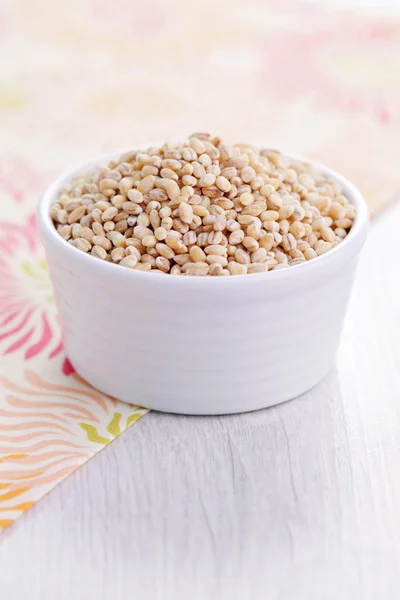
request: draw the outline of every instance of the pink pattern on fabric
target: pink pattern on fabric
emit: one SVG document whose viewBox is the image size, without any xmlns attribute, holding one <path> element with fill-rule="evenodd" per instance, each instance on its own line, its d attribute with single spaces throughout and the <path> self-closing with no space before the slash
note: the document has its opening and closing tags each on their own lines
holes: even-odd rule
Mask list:
<svg viewBox="0 0 400 600">
<path fill-rule="evenodd" d="M 75 373 L 75 371 L 72 365 L 68 359 L 66 358 L 64 361 L 62 368 L 63 374 L 67 376 L 71 375 Z"/>
<path fill-rule="evenodd" d="M 332 17 L 331 22 L 324 22 L 312 31 L 292 30 L 280 31 L 273 35 L 259 39 L 258 43 L 263 52 L 263 74 L 260 80 L 260 86 L 276 99 L 293 101 L 297 98 L 302 101 L 308 100 L 321 111 L 368 114 L 383 124 L 400 116 L 400 88 L 398 78 L 395 73 L 400 71 L 400 30 L 384 23 L 360 22 Z"/>
<path fill-rule="evenodd" d="M 29 163 L 19 157 L 0 157 L 0 191 L 7 201 L 11 201 L 20 204 L 24 203 L 27 199 L 33 195 L 37 197 L 43 190 L 47 182 L 50 181 L 50 177 L 44 174 L 36 172 Z"/>
<path fill-rule="evenodd" d="M 52 292 L 46 265 L 41 247 L 38 241 L 34 216 L 32 215 L 22 224 L 0 222 L 0 277 L 2 284 L 0 290 L 0 350 L 5 356 L 22 350 L 24 358 L 27 360 L 46 352 L 49 358 L 54 358 L 62 351 L 61 337 L 57 320 Z"/>
</svg>

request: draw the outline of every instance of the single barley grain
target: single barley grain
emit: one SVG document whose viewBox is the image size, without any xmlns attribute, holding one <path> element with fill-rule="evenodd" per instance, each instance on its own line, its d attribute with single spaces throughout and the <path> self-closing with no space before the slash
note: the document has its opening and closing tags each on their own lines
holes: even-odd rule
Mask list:
<svg viewBox="0 0 400 600">
<path fill-rule="evenodd" d="M 137 257 L 133 255 L 130 255 L 123 258 L 122 259 L 119 263 L 120 266 L 122 266 L 130 268 L 135 268 L 138 263 Z"/>
<path fill-rule="evenodd" d="M 91 254 L 97 258 L 104 259 L 102 260 L 106 259 L 107 255 L 107 253 L 105 249 L 103 247 L 94 245 L 91 251 Z"/>
</svg>

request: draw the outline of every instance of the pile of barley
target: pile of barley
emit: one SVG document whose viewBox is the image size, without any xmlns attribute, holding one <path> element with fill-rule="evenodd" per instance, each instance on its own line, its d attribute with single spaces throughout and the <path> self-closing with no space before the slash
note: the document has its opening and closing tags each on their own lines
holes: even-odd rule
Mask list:
<svg viewBox="0 0 400 600">
<path fill-rule="evenodd" d="M 62 189 L 57 202 L 51 209 L 51 216 L 60 235 L 73 246 L 100 259 L 138 270 L 185 275 L 237 275 L 258 273 L 299 264 L 331 250 L 346 237 L 355 217 L 355 207 L 350 204 L 337 183 L 328 179 L 309 164 L 287 158 L 276 150 L 256 148 L 248 144 L 226 145 L 219 138 L 203 133 L 195 133 L 184 143 L 170 144 L 127 153 L 105 167 L 80 176 Z"/>
</svg>

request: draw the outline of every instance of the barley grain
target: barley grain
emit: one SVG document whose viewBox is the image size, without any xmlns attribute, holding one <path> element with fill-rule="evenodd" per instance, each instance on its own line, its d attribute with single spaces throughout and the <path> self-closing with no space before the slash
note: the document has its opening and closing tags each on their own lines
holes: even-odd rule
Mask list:
<svg viewBox="0 0 400 600">
<path fill-rule="evenodd" d="M 72 241 L 72 245 L 84 252 L 86 252 L 90 251 L 92 246 L 88 240 L 81 238 L 77 238 Z"/>
<path fill-rule="evenodd" d="M 123 258 L 122 259 L 119 263 L 119 265 L 125 267 L 133 269 L 137 266 L 138 262 L 138 261 L 135 255 L 130 255 Z"/>
<path fill-rule="evenodd" d="M 265 263 L 258 263 L 254 262 L 256 263 L 249 264 L 247 268 L 247 273 L 250 274 L 258 273 L 262 273 L 268 270 L 268 265 Z"/>
<path fill-rule="evenodd" d="M 231 275 L 245 275 L 247 272 L 247 266 L 244 264 L 239 263 L 239 262 L 238 262 L 233 261 L 229 262 L 227 267 Z"/>
<path fill-rule="evenodd" d="M 97 258 L 103 259 L 103 260 L 107 257 L 107 253 L 105 249 L 103 247 L 94 245 L 91 251 L 91 254 Z"/>
<path fill-rule="evenodd" d="M 115 248 L 111 251 L 111 255 L 112 261 L 117 263 L 118 262 L 122 260 L 125 256 L 125 249 L 123 248 Z"/>
</svg>

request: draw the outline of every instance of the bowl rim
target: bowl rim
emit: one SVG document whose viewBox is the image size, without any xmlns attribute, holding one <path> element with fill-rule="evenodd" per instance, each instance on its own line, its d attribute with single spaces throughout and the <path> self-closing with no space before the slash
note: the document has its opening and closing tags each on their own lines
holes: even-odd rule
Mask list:
<svg viewBox="0 0 400 600">
<path fill-rule="evenodd" d="M 97 259 L 90 254 L 81 251 L 65 241 L 57 232 L 50 216 L 50 206 L 55 202 L 57 194 L 62 186 L 71 181 L 75 177 L 95 167 L 104 165 L 130 149 L 101 155 L 64 172 L 51 183 L 44 191 L 37 205 L 36 217 L 39 230 L 46 247 L 50 246 L 67 261 L 80 262 L 82 266 L 101 276 L 122 278 L 127 277 L 142 278 L 142 282 L 157 279 L 179 285 L 198 285 L 200 280 L 202 285 L 226 285 L 230 281 L 254 281 L 263 278 L 274 280 L 303 274 L 305 276 L 313 270 L 343 258 L 346 252 L 349 259 L 358 253 L 364 241 L 369 221 L 369 211 L 365 200 L 362 194 L 356 186 L 341 174 L 321 163 L 312 160 L 300 155 L 282 152 L 283 155 L 291 159 L 307 162 L 318 169 L 329 178 L 338 182 L 351 203 L 356 207 L 356 216 L 350 231 L 344 240 L 330 251 L 311 260 L 297 265 L 292 268 L 281 269 L 252 274 L 251 277 L 236 276 L 222 277 L 181 277 L 177 276 L 165 277 L 164 273 L 142 271 L 124 268 L 116 268 L 118 265 Z"/>
</svg>

